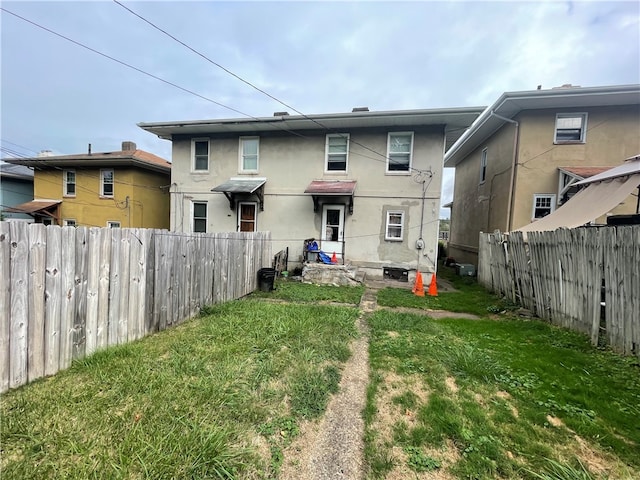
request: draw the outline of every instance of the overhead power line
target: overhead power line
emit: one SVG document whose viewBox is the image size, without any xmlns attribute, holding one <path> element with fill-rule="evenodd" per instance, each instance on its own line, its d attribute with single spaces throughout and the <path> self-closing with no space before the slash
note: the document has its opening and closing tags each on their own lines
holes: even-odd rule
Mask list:
<svg viewBox="0 0 640 480">
<path fill-rule="evenodd" d="M 264 120 L 224 104 L 165 79 L 95 49 L 48 28 L 0 6 L 0 10 L 36 27 L 76 45 L 80 47 L 147 76 L 204 100 L 264 124 Z M 315 123 L 328 132 L 339 133 L 297 110 L 267 93 L 259 89 L 235 74 L 220 66 L 221 68 L 270 97 L 300 114 L 305 118 Z M 351 152 L 351 153 L 383 163 L 387 163 L 390 160 L 387 155 L 379 152 L 363 144 L 349 139 L 351 143 L 358 145 L 384 159 L 376 158 L 357 152 Z M 307 139 L 308 137 L 304 135 L 276 124 L 271 124 L 281 130 L 296 136 Z M 409 167 L 409 170 L 419 174 L 423 173 L 422 171 L 413 167 Z M 189 48 L 201 56 L 205 56 L 184 44 Z M 163 33 L 168 34 L 154 25 Z M 140 16 L 132 12 L 135 16 Z M 219 65 L 209 59 L 214 64 Z M 172 36 L 174 40 L 179 41 Z"/>
<path fill-rule="evenodd" d="M 309 116 L 264 90 L 225 67 L 189 45 L 149 20 L 126 6 L 117 0 L 112 1 L 149 25 L 175 41 L 208 62 L 222 70 L 238 80 L 242 82 L 261 93 L 312 122 L 328 132 L 335 133 L 340 133 Z M 387 155 L 358 142 L 350 140 L 353 143 L 371 152 L 384 158 L 386 163 L 388 159 Z M 412 167 L 410 169 L 420 173 L 419 170 Z"/>
</svg>

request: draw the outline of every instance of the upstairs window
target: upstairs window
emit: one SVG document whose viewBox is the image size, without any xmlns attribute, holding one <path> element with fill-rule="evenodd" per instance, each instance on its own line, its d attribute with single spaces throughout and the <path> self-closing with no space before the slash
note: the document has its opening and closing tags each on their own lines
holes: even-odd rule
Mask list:
<svg viewBox="0 0 640 480">
<path fill-rule="evenodd" d="M 101 171 L 101 188 L 100 195 L 106 197 L 114 197 L 114 171 L 111 169 L 106 169 Z"/>
<path fill-rule="evenodd" d="M 258 172 L 259 150 L 259 137 L 240 137 L 240 172 L 248 173 L 249 172 Z"/>
<path fill-rule="evenodd" d="M 121 228 L 121 223 L 118 221 L 107 221 L 107 227 L 110 228 Z"/>
<path fill-rule="evenodd" d="M 207 202 L 193 202 L 193 224 L 192 231 L 197 232 L 206 233 L 207 219 Z"/>
<path fill-rule="evenodd" d="M 347 165 L 349 145 L 349 134 L 330 134 L 326 136 L 326 159 L 325 172 L 347 172 Z"/>
<path fill-rule="evenodd" d="M 552 213 L 555 209 L 555 205 L 556 195 L 550 194 L 534 194 L 533 211 L 533 219 L 537 219 L 542 218 Z"/>
<path fill-rule="evenodd" d="M 388 211 L 386 221 L 386 230 L 385 239 L 393 241 L 403 241 L 404 217 L 404 212 L 400 211 Z"/>
<path fill-rule="evenodd" d="M 398 132 L 396 133 L 389 133 L 388 138 L 387 167 L 387 173 L 409 173 L 411 167 L 412 159 L 413 132 Z"/>
<path fill-rule="evenodd" d="M 554 143 L 558 144 L 567 143 L 585 143 L 585 138 L 587 115 L 586 113 L 567 113 L 565 114 L 557 114 L 556 118 L 555 135 Z"/>
<path fill-rule="evenodd" d="M 76 175 L 75 170 L 63 170 L 64 186 L 64 196 L 76 196 Z"/>
<path fill-rule="evenodd" d="M 75 227 L 77 225 L 75 219 L 64 219 L 63 221 L 63 225 L 66 226 L 71 226 Z"/>
<path fill-rule="evenodd" d="M 192 167 L 193 171 L 208 171 L 209 167 L 209 139 L 192 139 Z"/>
<path fill-rule="evenodd" d="M 481 154 L 480 173 L 480 183 L 484 183 L 486 179 L 487 159 L 487 148 L 486 148 L 484 149 L 483 149 Z"/>
</svg>

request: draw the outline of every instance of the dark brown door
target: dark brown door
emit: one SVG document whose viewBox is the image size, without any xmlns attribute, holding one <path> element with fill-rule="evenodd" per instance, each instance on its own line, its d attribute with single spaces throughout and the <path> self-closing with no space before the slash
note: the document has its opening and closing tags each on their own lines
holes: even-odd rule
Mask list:
<svg viewBox="0 0 640 480">
<path fill-rule="evenodd" d="M 256 203 L 239 203 L 239 231 L 244 232 L 252 232 L 256 231 Z"/>
</svg>

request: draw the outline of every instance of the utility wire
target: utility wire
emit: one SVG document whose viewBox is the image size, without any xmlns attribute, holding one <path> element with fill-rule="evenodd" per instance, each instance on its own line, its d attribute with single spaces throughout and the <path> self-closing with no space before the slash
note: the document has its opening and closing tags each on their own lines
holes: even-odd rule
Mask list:
<svg viewBox="0 0 640 480">
<path fill-rule="evenodd" d="M 1 10 L 34 26 L 50 33 L 83 48 L 131 69 L 188 93 L 204 100 L 215 104 L 261 123 L 265 123 L 264 120 L 223 104 L 212 99 L 162 78 L 94 49 L 84 44 L 52 30 L 6 9 L 0 6 Z M 311 138 L 304 135 L 276 124 L 271 125 L 283 131 L 304 139 Z M 356 152 L 351 153 L 377 161 L 383 161 L 378 159 Z M 388 157 L 366 146 L 359 144 L 364 148 L 384 157 Z M 329 129 L 323 126 L 327 131 Z"/>
<path fill-rule="evenodd" d="M 299 114 L 304 118 L 314 123 L 328 132 L 336 133 L 346 138 L 348 138 L 342 134 L 300 111 L 294 107 L 255 85 L 207 56 L 176 37 L 141 15 L 137 13 L 117 0 L 113 0 L 113 2 L 154 28 L 202 58 L 206 61 L 217 67 L 230 75 L 240 81 L 275 101 Z M 373 149 L 365 145 L 355 141 L 349 140 L 351 142 L 362 147 L 371 152 L 384 158 L 385 162 L 391 160 L 388 156 Z M 409 166 L 409 169 L 418 172 L 422 171 Z"/>
</svg>

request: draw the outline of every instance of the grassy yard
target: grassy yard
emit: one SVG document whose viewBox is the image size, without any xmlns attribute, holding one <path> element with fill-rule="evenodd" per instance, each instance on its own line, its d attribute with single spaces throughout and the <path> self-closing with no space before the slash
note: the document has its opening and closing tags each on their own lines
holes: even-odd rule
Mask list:
<svg viewBox="0 0 640 480">
<path fill-rule="evenodd" d="M 4 394 L 0 400 L 1 478 L 137 479 L 276 478 L 286 449 L 298 434 L 301 421 L 321 417 L 331 393 L 337 390 L 343 365 L 349 356 L 348 343 L 357 335 L 355 324 L 362 287 L 322 287 L 278 280 L 275 292 L 256 292 L 246 299 L 207 309 L 201 317 L 132 344 L 106 350 L 73 364 L 72 369 Z M 514 308 L 482 290 L 472 279 L 456 278 L 443 271 L 460 291 L 420 298 L 403 289 L 382 289 L 377 299 L 381 305 L 418 308 L 418 314 L 383 309 L 369 315 L 371 376 L 366 409 L 365 454 L 369 478 L 506 479 L 640 479 L 640 369 L 636 358 L 625 358 L 591 347 L 584 336 L 564 331 L 537 320 L 523 320 L 509 312 Z M 429 308 L 478 314 L 479 320 L 452 319 L 434 320 L 426 315 Z"/>
<path fill-rule="evenodd" d="M 468 312 L 484 316 L 479 320 L 448 319 L 436 321 L 424 315 L 379 311 L 370 318 L 371 334 L 370 359 L 372 368 L 367 410 L 366 456 L 371 478 L 402 478 L 517 479 L 521 478 L 588 479 L 595 478 L 640 479 L 640 370 L 637 359 L 623 357 L 591 347 L 586 337 L 559 329 L 537 320 L 523 320 L 509 314 L 493 314 L 509 307 L 467 280 L 455 279 L 460 292 L 440 294 L 437 298 L 408 297 L 406 290 L 388 289 L 381 292 L 380 303 Z"/>
<path fill-rule="evenodd" d="M 2 458 L 0 468 L 2 478 L 29 479 L 57 478 L 74 479 L 132 479 L 273 478 L 282 462 L 282 450 L 297 433 L 300 420 L 320 416 L 325 408 L 329 394 L 338 388 L 341 366 L 349 356 L 348 342 L 355 336 L 356 308 L 321 305 L 296 305 L 274 304 L 249 299 L 211 308 L 202 317 L 134 343 L 100 352 L 82 361 L 75 362 L 71 369 L 2 395 L 0 405 Z"/>
</svg>

